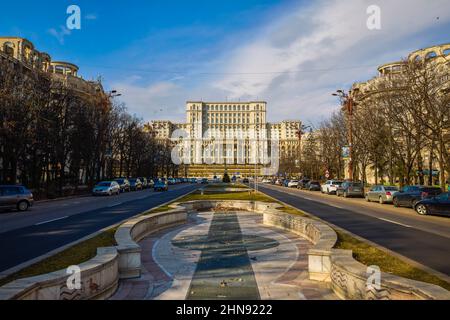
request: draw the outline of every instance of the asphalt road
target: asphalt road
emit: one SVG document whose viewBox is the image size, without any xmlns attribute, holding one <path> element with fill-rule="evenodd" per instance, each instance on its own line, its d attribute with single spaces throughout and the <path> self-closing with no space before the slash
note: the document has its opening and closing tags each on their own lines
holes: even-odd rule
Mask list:
<svg viewBox="0 0 450 320">
<path fill-rule="evenodd" d="M 179 185 L 171 186 L 169 192 L 161 193 L 156 193 L 151 190 L 146 190 L 123 194 L 119 196 L 107 197 L 85 197 L 54 201 L 36 204 L 29 212 L 23 213 L 16 212 L 0 213 L 0 268 L 1 272 L 54 250 L 98 231 L 102 229 L 120 222 L 147 210 L 175 199 L 200 187 L 199 185 Z"/>
<path fill-rule="evenodd" d="M 367 203 L 362 199 L 345 199 L 334 196 L 323 195 L 318 192 L 310 192 L 269 185 L 259 185 L 259 190 L 279 200 L 311 214 L 393 251 L 428 267 L 450 276 L 450 218 L 433 216 L 419 216 L 412 209 L 404 208 L 395 208 L 390 205 L 381 205 L 377 203 Z"/>
</svg>

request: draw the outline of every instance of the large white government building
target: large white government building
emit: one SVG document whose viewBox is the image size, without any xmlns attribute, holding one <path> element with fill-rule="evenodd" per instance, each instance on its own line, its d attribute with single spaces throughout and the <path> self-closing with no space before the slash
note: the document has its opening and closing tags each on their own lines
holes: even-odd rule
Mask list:
<svg viewBox="0 0 450 320">
<path fill-rule="evenodd" d="M 184 156 L 183 163 L 189 166 L 188 176 L 203 176 L 222 175 L 225 168 L 232 174 L 243 176 L 253 175 L 255 165 L 263 167 L 269 165 L 275 155 L 281 161 L 298 157 L 300 141 L 299 134 L 301 127 L 301 121 L 285 121 L 278 123 L 268 123 L 266 118 L 267 102 L 263 101 L 237 102 L 219 102 L 187 101 L 186 106 L 186 123 L 173 123 L 169 121 L 152 121 L 149 126 L 160 141 L 170 141 L 179 147 Z M 210 148 L 211 141 L 224 141 L 223 153 Z M 276 154 L 273 152 L 275 144 L 278 146 Z M 205 155 L 211 156 L 214 160 L 208 159 Z M 183 150 L 187 145 L 189 150 Z"/>
</svg>

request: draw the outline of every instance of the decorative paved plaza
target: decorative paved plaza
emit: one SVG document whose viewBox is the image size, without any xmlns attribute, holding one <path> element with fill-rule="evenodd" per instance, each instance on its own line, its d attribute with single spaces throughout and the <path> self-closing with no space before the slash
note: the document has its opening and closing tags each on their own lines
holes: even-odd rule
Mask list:
<svg viewBox="0 0 450 320">
<path fill-rule="evenodd" d="M 311 245 L 308 241 L 279 229 L 263 226 L 261 216 L 247 212 L 201 212 L 190 217 L 189 224 L 153 234 L 141 241 L 143 271 L 140 278 L 121 281 L 118 291 L 111 299 L 140 300 L 201 300 L 205 299 L 224 300 L 257 299 L 309 300 L 338 299 L 325 284 L 308 280 L 308 263 L 306 254 Z"/>
</svg>

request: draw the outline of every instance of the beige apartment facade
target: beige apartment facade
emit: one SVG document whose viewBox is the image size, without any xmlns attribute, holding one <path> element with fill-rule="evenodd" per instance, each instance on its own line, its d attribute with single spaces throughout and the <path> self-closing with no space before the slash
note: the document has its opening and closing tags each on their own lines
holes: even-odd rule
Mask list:
<svg viewBox="0 0 450 320">
<path fill-rule="evenodd" d="M 49 76 L 52 80 L 62 83 L 79 94 L 87 97 L 103 93 L 103 89 L 101 85 L 98 81 L 88 81 L 84 79 L 78 74 L 79 70 L 78 66 L 70 62 L 58 61 L 53 61 L 51 57 L 48 53 L 42 52 L 36 49 L 33 43 L 24 38 L 18 37 L 0 37 L 0 58 L 10 60 L 14 63 L 19 63 L 23 67 L 25 72 L 27 71 L 41 72 Z"/>
<path fill-rule="evenodd" d="M 262 168 L 276 166 L 283 157 L 297 157 L 299 153 L 299 133 L 301 126 L 301 121 L 285 121 L 278 123 L 267 123 L 267 102 L 263 101 L 235 102 L 219 102 L 187 101 L 186 106 L 186 123 L 173 123 L 169 121 L 153 121 L 149 125 L 155 133 L 157 139 L 164 141 L 171 140 L 177 150 L 189 176 L 221 176 L 227 170 L 230 175 L 243 176 L 251 176 L 255 174 L 255 169 L 260 173 Z"/>
<path fill-rule="evenodd" d="M 403 73 L 405 65 L 405 61 L 399 61 L 384 64 L 379 67 L 377 76 L 365 82 L 355 83 L 352 88 L 350 93 L 357 108 L 369 106 L 377 99 L 377 95 L 380 91 L 380 88 L 389 87 L 389 83 L 396 83 L 399 87 L 403 86 Z M 448 75 L 450 67 L 450 43 L 448 43 L 417 50 L 409 54 L 406 61 L 414 62 L 424 62 L 433 73 L 445 75 L 440 79 L 440 91 L 449 93 L 450 85 L 450 79 Z M 430 148 L 426 147 L 421 150 L 418 160 L 422 158 L 425 175 L 429 175 L 434 173 L 433 182 L 438 180 L 438 172 L 446 171 L 446 168 L 441 168 L 436 160 L 437 156 Z M 367 178 L 369 183 L 375 183 L 375 171 L 368 167 Z M 386 180 L 388 178 L 380 175 L 378 180 Z M 447 133 L 449 137 L 446 141 L 450 141 L 450 132 Z M 450 142 L 447 149 L 450 150 Z M 349 171 L 346 168 L 345 172 Z M 348 160 L 346 164 L 348 167 Z"/>
</svg>

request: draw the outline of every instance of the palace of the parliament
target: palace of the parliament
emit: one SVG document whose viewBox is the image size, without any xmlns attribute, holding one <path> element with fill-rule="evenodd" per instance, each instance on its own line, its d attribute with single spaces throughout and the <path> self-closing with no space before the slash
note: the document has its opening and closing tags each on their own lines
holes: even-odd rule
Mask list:
<svg viewBox="0 0 450 320">
<path fill-rule="evenodd" d="M 248 176 L 253 175 L 255 166 L 262 167 L 273 164 L 274 154 L 278 157 L 277 162 L 286 160 L 293 161 L 298 158 L 300 143 L 299 134 L 301 127 L 301 121 L 285 121 L 278 123 L 268 123 L 266 119 L 267 102 L 262 101 L 240 102 L 217 102 L 187 101 L 186 106 L 186 123 L 173 123 L 169 121 L 152 121 L 149 126 L 160 142 L 169 141 L 175 145 L 183 145 L 182 151 L 183 164 L 188 165 L 188 176 L 207 176 L 222 175 L 225 169 L 232 175 Z M 210 146 L 213 141 L 219 141 L 224 144 L 223 151 L 211 150 Z M 273 152 L 276 143 L 278 152 Z M 205 154 L 211 155 L 209 160 Z"/>
</svg>

